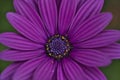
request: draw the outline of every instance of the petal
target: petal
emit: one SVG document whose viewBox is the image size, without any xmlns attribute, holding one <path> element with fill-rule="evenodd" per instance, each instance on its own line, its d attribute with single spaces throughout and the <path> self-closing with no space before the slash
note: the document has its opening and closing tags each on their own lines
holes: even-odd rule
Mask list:
<svg viewBox="0 0 120 80">
<path fill-rule="evenodd" d="M 30 22 L 32 22 L 33 25 L 34 25 L 34 28 L 36 28 L 37 31 L 39 31 L 41 33 L 41 32 L 44 32 L 44 25 L 38 13 L 37 13 L 37 11 L 34 9 L 33 6 L 30 5 L 30 2 L 32 3 L 32 5 L 35 3 L 35 0 L 34 0 L 34 3 L 33 2 L 32 0 L 31 1 L 29 0 L 29 3 L 25 2 L 25 0 L 14 0 L 14 7 L 15 7 L 15 9 L 16 9 L 17 13 L 19 13 L 20 15 L 25 16 L 27 19 L 30 20 Z M 43 35 L 45 35 L 45 33 L 42 33 L 41 37 Z M 37 1 L 36 1 L 37 2 Z"/>
<path fill-rule="evenodd" d="M 71 40 L 71 42 L 81 42 L 86 40 L 95 36 L 102 31 L 104 30 L 102 29 L 106 29 L 105 28 L 110 22 L 112 18 L 112 17 L 111 13 L 103 13 L 96 15 L 88 19 L 84 22 L 82 23 L 84 24 L 79 25 L 78 28 L 74 29 L 70 34 Z M 73 35 L 74 37 L 75 38 L 72 37 Z"/>
<path fill-rule="evenodd" d="M 62 0 L 60 7 L 59 15 L 59 19 L 58 24 L 59 33 L 63 35 L 64 34 L 66 33 L 69 27 L 72 20 L 75 15 L 76 10 L 77 6 L 78 0 Z"/>
<path fill-rule="evenodd" d="M 0 58 L 1 60 L 10 61 L 22 61 L 32 59 L 37 57 L 43 55 L 43 52 L 45 51 L 41 50 L 28 51 L 24 51 L 12 50 L 6 50 L 0 53 Z"/>
<path fill-rule="evenodd" d="M 30 40 L 29 40 L 15 33 L 9 32 L 4 33 L 0 34 L 0 43 L 2 43 L 4 45 L 14 49 L 23 50 L 35 50 L 40 48 L 44 46 L 31 42 Z"/>
<path fill-rule="evenodd" d="M 71 57 L 78 62 L 85 65 L 92 67 L 97 67 L 106 66 L 110 64 L 111 63 L 111 59 L 105 54 L 99 51 L 90 49 L 80 49 L 78 50 L 79 49 L 75 50 L 71 53 Z"/>
<path fill-rule="evenodd" d="M 7 67 L 1 74 L 0 80 L 11 80 L 12 77 L 15 72 L 22 63 L 21 63 L 15 62 L 17 63 L 14 63 Z"/>
<path fill-rule="evenodd" d="M 86 76 L 88 79 L 89 80 L 107 80 L 107 79 L 103 73 L 97 68 L 93 67 L 89 67 L 83 66 L 82 68 L 86 74 Z"/>
<path fill-rule="evenodd" d="M 59 10 L 60 6 L 62 0 L 56 0 L 56 3 L 58 12 L 59 14 Z"/>
<path fill-rule="evenodd" d="M 54 74 L 57 64 L 54 60 L 53 62 L 53 59 L 47 59 L 43 62 L 44 63 L 40 65 L 36 70 L 33 77 L 33 80 L 49 80 L 47 79 L 52 80 L 53 80 L 52 77 L 53 79 L 55 72 Z"/>
<path fill-rule="evenodd" d="M 74 30 L 72 29 L 76 29 L 78 26 L 80 24 L 89 17 L 90 17 L 96 14 L 100 13 L 101 10 L 104 2 L 104 0 L 86 0 L 85 2 L 82 0 L 81 3 L 84 2 L 84 4 L 80 7 L 75 16 L 72 22 L 72 24 L 70 28 L 70 32 Z"/>
<path fill-rule="evenodd" d="M 63 64 L 63 68 L 66 76 L 68 80 L 87 80 L 84 73 L 82 69 L 77 63 L 70 59 L 65 59 L 62 64 Z"/>
<path fill-rule="evenodd" d="M 1 77 L 0 75 L 0 80 L 12 80 L 11 77 L 5 79 L 1 79 Z"/>
<path fill-rule="evenodd" d="M 96 36 L 90 39 L 80 43 L 74 44 L 75 46 L 83 48 L 94 48 L 107 46 L 119 40 L 120 40 L 120 31 L 116 30 L 106 30 L 102 32 Z"/>
<path fill-rule="evenodd" d="M 17 70 L 13 77 L 13 80 L 29 80 L 29 77 L 30 79 L 32 75 L 33 77 L 33 73 L 35 70 L 39 65 L 40 64 L 45 60 L 45 56 L 41 56 L 41 57 L 36 58 L 28 61 L 21 65 Z M 40 76 L 40 75 L 39 74 L 39 76 Z"/>
<path fill-rule="evenodd" d="M 54 0 L 40 0 L 38 1 L 39 7 L 39 11 L 40 9 L 41 16 L 45 24 L 48 31 L 51 35 L 54 35 L 56 30 L 57 30 L 57 8 L 56 1 Z"/>
<path fill-rule="evenodd" d="M 33 24 L 26 18 L 22 16 L 15 13 L 9 13 L 8 12 L 7 17 L 9 21 L 13 26 L 16 30 L 26 37 L 32 40 L 33 41 L 41 43 L 44 43 L 46 38 L 46 36 L 45 36 L 43 31 L 41 30 L 39 30 L 38 26 L 36 26 Z"/>
<path fill-rule="evenodd" d="M 84 5 L 84 3 L 88 0 L 78 0 L 79 2 L 77 6 L 77 8 L 76 12 L 78 12 L 78 10 L 82 7 L 80 6 Z"/>
<path fill-rule="evenodd" d="M 67 80 L 67 78 L 65 76 L 62 65 L 61 63 L 58 63 L 57 72 L 57 80 Z"/>
<path fill-rule="evenodd" d="M 100 48 L 97 49 L 99 50 L 111 57 L 111 59 L 120 59 L 120 44 L 119 43 L 116 43 L 112 44 L 108 46 Z"/>
<path fill-rule="evenodd" d="M 37 4 L 37 1 L 39 0 L 24 0 L 37 11 L 37 6 L 38 8 Z M 19 9 L 18 11 L 16 7 L 16 12 L 17 10 L 19 14 Z M 17 6 L 19 5 L 15 5 L 15 7 Z M 15 2 L 15 4 L 16 4 L 16 3 Z"/>
</svg>

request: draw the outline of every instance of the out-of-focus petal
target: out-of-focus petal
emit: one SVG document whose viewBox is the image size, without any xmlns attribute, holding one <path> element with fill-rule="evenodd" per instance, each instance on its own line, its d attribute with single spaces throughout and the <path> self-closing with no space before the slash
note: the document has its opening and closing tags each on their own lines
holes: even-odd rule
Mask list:
<svg viewBox="0 0 120 80">
<path fill-rule="evenodd" d="M 78 2 L 78 0 L 62 0 L 61 3 L 59 13 L 59 18 L 58 25 L 59 33 L 62 35 L 66 33 L 70 25 L 73 18 L 74 18 L 77 6 Z"/>
<path fill-rule="evenodd" d="M 38 2 L 38 0 L 25 0 L 29 5 L 32 6 L 35 10 L 38 11 L 38 3 L 37 2 Z M 17 8 L 16 8 L 17 9 Z M 17 11 L 17 10 L 16 11 Z M 18 10 L 19 11 L 19 10 Z"/>
<path fill-rule="evenodd" d="M 65 77 L 66 76 L 68 80 L 87 80 L 85 76 L 86 76 L 84 72 L 80 66 L 74 61 L 71 59 L 64 59 L 63 64 L 62 62 L 63 66 L 63 69 L 65 73 Z"/>
<path fill-rule="evenodd" d="M 31 0 L 31 1 L 29 1 L 29 3 L 27 3 L 25 0 L 14 0 L 14 6 L 18 14 L 18 13 L 23 16 L 26 17 L 31 23 L 34 24 L 34 26 L 38 31 L 41 32 L 41 29 L 42 31 L 45 31 L 44 36 L 46 32 L 46 30 L 44 29 L 45 28 L 43 23 L 41 19 L 40 16 L 37 11 L 33 8 L 33 6 L 31 6 L 31 4 L 33 5 L 33 2 L 35 3 L 35 2 L 38 2 L 35 0 L 34 1 Z M 30 4 L 30 3 L 32 3 Z"/>
<path fill-rule="evenodd" d="M 40 0 L 38 1 L 39 9 L 40 13 L 45 25 L 46 25 L 46 27 L 48 31 L 51 35 L 54 35 L 57 31 L 57 16 L 58 18 L 57 13 L 57 8 L 56 1 L 54 0 Z"/>
<path fill-rule="evenodd" d="M 16 30 L 26 37 L 32 40 L 33 41 L 41 43 L 44 43 L 46 39 L 46 37 L 47 37 L 43 31 L 38 28 L 38 26 L 37 26 L 32 23 L 26 18 L 23 16 L 19 15 L 15 13 L 14 13 L 11 12 L 7 14 L 7 17 L 9 21 L 13 26 Z"/>
<path fill-rule="evenodd" d="M 6 50 L 0 53 L 0 58 L 1 60 L 10 61 L 23 61 L 31 59 L 38 57 L 45 54 L 42 53 L 44 52 L 41 48 L 40 50 L 26 51 L 10 50 Z"/>
<path fill-rule="evenodd" d="M 47 79 L 52 80 L 53 80 L 54 75 L 56 70 L 57 65 L 56 61 L 55 61 L 52 59 L 47 59 L 42 63 L 44 64 L 40 64 L 40 65 L 36 70 L 33 77 L 33 80 L 49 80 Z"/>
<path fill-rule="evenodd" d="M 78 50 L 74 50 L 71 54 L 71 57 L 78 62 L 85 65 L 92 67 L 100 67 L 109 65 L 111 63 L 111 59 L 108 57 L 109 56 L 99 51 L 90 49 L 76 49 Z"/>
<path fill-rule="evenodd" d="M 120 40 L 120 31 L 116 30 L 106 30 L 102 32 L 96 36 L 90 39 L 83 42 L 78 42 L 80 43 L 74 44 L 74 45 L 79 48 L 95 48 L 107 46 L 114 43 L 115 42 L 119 40 Z"/>
<path fill-rule="evenodd" d="M 36 43 L 34 43 L 31 41 L 15 33 L 9 32 L 4 33 L 0 34 L 0 43 L 6 46 L 14 49 L 23 50 L 35 50 L 43 47 L 44 46 Z"/>
<path fill-rule="evenodd" d="M 72 23 L 70 28 L 70 32 L 74 30 L 72 29 L 75 29 L 80 26 L 78 25 L 80 24 L 87 19 L 87 18 L 97 14 L 100 13 L 101 10 L 103 6 L 104 0 L 85 0 L 85 3 L 83 0 L 81 1 L 82 5 L 82 7 L 81 5 L 75 16 Z M 83 4 L 83 2 L 84 2 L 84 3 Z"/>
<path fill-rule="evenodd" d="M 37 3 L 37 5 L 38 5 L 38 0 L 31 0 L 31 1 L 29 1 L 29 3 L 28 3 L 28 1 L 27 2 L 25 0 L 14 0 L 14 6 L 18 14 L 19 13 L 21 15 L 27 18 L 27 19 L 30 20 L 31 23 L 34 24 L 34 26 L 37 28 L 38 31 L 41 33 L 41 31 L 44 32 L 44 36 L 48 32 L 46 31 L 43 23 L 40 17 L 40 16 L 37 11 L 33 7 L 33 6 L 31 6 L 29 3 L 31 3 L 33 5 L 33 1 L 34 3 Z M 38 7 L 38 6 L 37 6 Z M 37 10 L 38 10 L 38 9 Z"/>
<path fill-rule="evenodd" d="M 41 57 L 36 58 L 28 61 L 21 65 L 17 70 L 13 77 L 13 80 L 30 80 L 30 79 L 33 75 L 33 74 L 36 69 L 46 58 L 45 56 L 41 56 Z M 42 74 L 42 73 L 41 72 L 41 74 Z M 40 75 L 39 74 L 39 76 L 40 76 Z"/>
<path fill-rule="evenodd" d="M 17 62 L 15 63 L 14 63 L 9 66 L 1 73 L 0 80 L 11 80 L 13 75 L 14 75 L 15 72 L 22 63 Z"/>
<path fill-rule="evenodd" d="M 80 25 L 79 24 L 78 28 L 74 28 L 72 32 L 70 33 L 69 34 L 71 41 L 71 42 L 75 43 L 73 42 L 81 42 L 91 38 L 95 36 L 99 33 L 105 29 L 105 28 L 110 22 L 112 18 L 112 17 L 111 13 L 102 13 L 98 14 L 94 16 L 89 18 L 84 22 Z M 73 36 L 75 37 L 72 37 Z"/>
<path fill-rule="evenodd" d="M 64 72 L 62 65 L 62 63 L 58 63 L 57 72 L 57 80 L 67 80 L 67 79 Z"/>
<path fill-rule="evenodd" d="M 120 44 L 119 43 L 115 43 L 110 45 L 109 45 L 105 47 L 99 48 L 97 49 L 99 50 L 111 57 L 111 59 L 120 59 Z"/>
<path fill-rule="evenodd" d="M 89 79 L 87 80 L 107 80 L 107 79 L 103 73 L 98 69 L 100 68 L 93 67 L 89 67 L 83 66 L 82 68 L 85 73 L 87 78 Z"/>
</svg>

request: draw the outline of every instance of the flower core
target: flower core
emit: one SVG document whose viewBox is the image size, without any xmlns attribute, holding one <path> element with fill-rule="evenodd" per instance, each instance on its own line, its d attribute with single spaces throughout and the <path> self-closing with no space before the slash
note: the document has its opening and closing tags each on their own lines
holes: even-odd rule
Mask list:
<svg viewBox="0 0 120 80">
<path fill-rule="evenodd" d="M 71 49 L 70 44 L 68 40 L 65 36 L 58 35 L 54 35 L 56 36 L 51 37 L 48 41 L 46 45 L 47 54 L 52 57 L 57 58 L 55 59 L 60 59 L 67 55 L 68 55 L 68 54 L 70 50 Z"/>
</svg>

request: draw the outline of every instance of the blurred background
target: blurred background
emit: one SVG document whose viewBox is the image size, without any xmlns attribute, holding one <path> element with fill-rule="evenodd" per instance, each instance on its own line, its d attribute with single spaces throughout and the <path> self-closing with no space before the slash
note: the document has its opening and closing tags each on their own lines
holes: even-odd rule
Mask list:
<svg viewBox="0 0 120 80">
<path fill-rule="evenodd" d="M 120 0 L 105 0 L 105 3 L 102 11 L 105 12 L 103 11 L 107 12 L 106 11 L 112 12 L 113 16 L 113 19 L 111 23 L 107 28 L 110 29 L 116 29 L 120 30 Z M 0 0 L 0 33 L 4 32 L 15 31 L 12 27 L 8 22 L 6 19 L 5 14 L 6 16 L 6 12 L 10 12 L 14 11 L 13 6 L 13 0 Z M 108 79 L 109 80 L 120 80 L 120 60 L 114 60 L 112 64 L 110 66 L 102 68 L 101 69 L 107 77 Z M 10 63 L 11 62 L 0 61 L 0 72 L 2 72 Z M 0 51 L 2 51 L 2 50 L 6 49 L 6 47 L 0 44 Z"/>
</svg>

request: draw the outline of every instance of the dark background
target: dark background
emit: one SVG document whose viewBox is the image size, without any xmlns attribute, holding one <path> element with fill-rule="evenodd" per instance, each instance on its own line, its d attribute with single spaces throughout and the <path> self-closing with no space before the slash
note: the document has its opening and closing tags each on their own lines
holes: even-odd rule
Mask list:
<svg viewBox="0 0 120 80">
<path fill-rule="evenodd" d="M 105 0 L 105 5 L 104 3 L 103 11 L 107 12 L 106 11 L 112 12 L 113 16 L 113 19 L 111 23 L 107 28 L 110 29 L 119 29 L 120 31 L 120 0 Z M 6 19 L 5 14 L 6 16 L 6 12 L 10 12 L 14 11 L 13 6 L 13 0 L 0 0 L 0 33 L 4 32 L 15 31 L 12 27 L 8 22 Z M 114 60 L 112 64 L 110 66 L 102 68 L 101 69 L 107 77 L 108 79 L 109 80 L 120 80 L 120 60 Z M 10 63 L 11 62 L 0 61 L 0 72 L 2 72 Z M 4 50 L 6 47 L 0 44 L 0 51 Z"/>
</svg>

